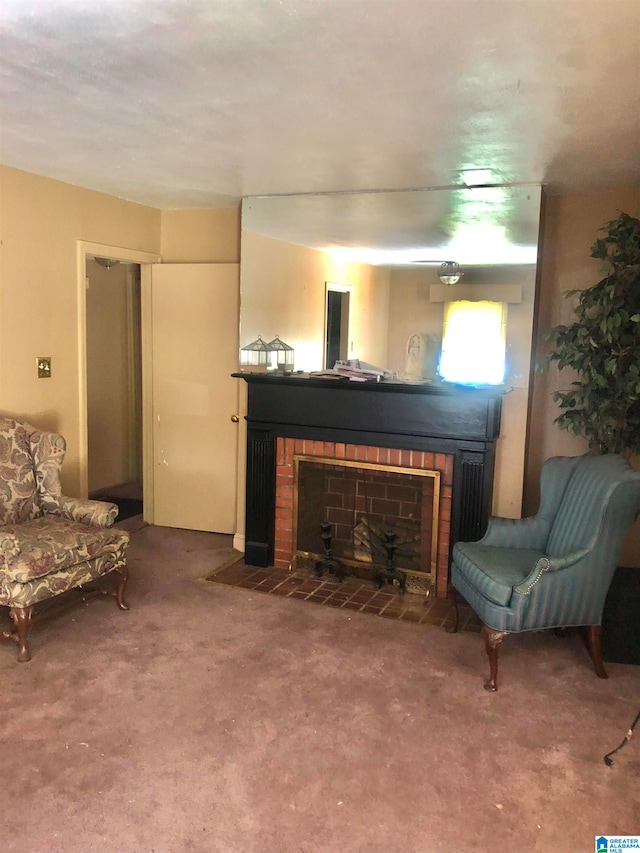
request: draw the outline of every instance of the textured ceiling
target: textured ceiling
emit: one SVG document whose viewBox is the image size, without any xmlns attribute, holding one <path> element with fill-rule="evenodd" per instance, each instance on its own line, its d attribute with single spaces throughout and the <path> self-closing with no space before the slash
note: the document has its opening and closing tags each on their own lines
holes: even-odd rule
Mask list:
<svg viewBox="0 0 640 853">
<path fill-rule="evenodd" d="M 491 183 L 543 183 L 553 190 L 611 188 L 640 183 L 640 2 L 633 0 L 181 0 L 0 0 L 1 135 L 0 160 L 7 165 L 161 208 L 206 207 L 234 203 L 246 195 L 382 189 L 444 187 L 457 183 L 460 169 L 492 168 Z"/>
</svg>

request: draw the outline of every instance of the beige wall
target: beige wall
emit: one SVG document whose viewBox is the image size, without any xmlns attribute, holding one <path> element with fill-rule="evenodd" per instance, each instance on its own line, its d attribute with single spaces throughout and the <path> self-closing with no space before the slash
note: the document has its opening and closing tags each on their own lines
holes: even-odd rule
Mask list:
<svg viewBox="0 0 640 853">
<path fill-rule="evenodd" d="M 295 368 L 306 371 L 319 370 L 323 368 L 325 285 L 327 281 L 352 286 L 350 344 L 349 357 L 359 358 L 373 364 L 384 365 L 387 357 L 387 321 L 389 290 L 389 272 L 364 264 L 339 261 L 327 253 L 287 243 L 244 231 L 242 241 L 240 332 L 241 347 L 260 336 L 267 342 L 277 335 L 295 349 Z"/>
<path fill-rule="evenodd" d="M 80 413 L 79 316 L 77 273 L 77 244 L 79 240 L 156 253 L 160 248 L 160 211 L 147 207 L 0 165 L 0 239 L 2 243 L 0 274 L 0 411 L 28 419 L 37 426 L 61 431 L 68 443 L 67 457 L 63 470 L 63 484 L 68 494 L 78 494 L 80 489 L 79 446 Z M 37 379 L 36 356 L 50 356 L 52 360 L 52 378 Z"/>
<path fill-rule="evenodd" d="M 535 292 L 535 266 L 527 266 L 467 272 L 462 285 L 473 289 L 464 293 L 458 285 L 443 289 L 447 299 L 470 297 L 500 299 L 502 291 L 521 294 L 521 302 L 508 304 L 507 327 L 507 369 L 505 383 L 511 390 L 503 399 L 501 433 L 497 444 L 493 507 L 493 514 L 509 517 L 520 517 L 522 510 L 526 445 L 526 432 L 529 386 L 529 372 Z M 444 305 L 443 301 L 433 301 L 432 285 L 438 281 L 433 268 L 424 267 L 419 269 L 398 269 L 392 271 L 390 292 L 388 366 L 399 374 L 403 372 L 408 336 L 420 333 L 427 342 L 424 377 L 434 378 L 437 356 L 441 345 Z M 491 293 L 482 290 L 491 286 Z"/>
<path fill-rule="evenodd" d="M 239 210 L 162 211 L 0 165 L 0 236 L 2 251 L 0 258 L 0 413 L 26 418 L 37 426 L 62 432 L 69 446 L 63 472 L 63 485 L 68 494 L 79 494 L 81 486 L 80 459 L 80 379 L 79 348 L 80 318 L 77 283 L 77 241 L 84 241 L 166 256 L 164 260 L 178 262 L 237 262 L 239 257 Z M 52 378 L 36 379 L 36 356 L 52 357 Z"/>
<path fill-rule="evenodd" d="M 516 285 L 515 291 L 521 293 L 521 304 L 509 305 L 507 337 L 507 384 L 525 388 L 528 383 L 528 371 L 535 290 L 535 264 L 525 267 L 497 267 L 468 271 L 459 284 L 447 287 L 438 282 L 435 267 L 425 267 L 393 269 L 391 273 L 389 320 L 388 367 L 400 374 L 404 370 L 407 341 L 410 335 L 417 333 L 432 338 L 426 354 L 424 377 L 433 379 L 442 338 L 443 302 L 440 295 L 434 298 L 433 291 L 437 289 L 447 294 L 446 299 L 472 299 L 480 286 L 492 289 L 479 298 L 500 299 L 502 290 L 510 294 L 514 291 L 508 285 Z"/>
<path fill-rule="evenodd" d="M 183 210 L 161 210 L 161 250 L 163 263 L 201 263 L 206 262 L 229 263 L 240 263 L 240 206 L 236 208 Z"/>
<path fill-rule="evenodd" d="M 636 188 L 624 191 L 554 196 L 548 197 L 543 242 L 538 333 L 536 341 L 536 358 L 540 364 L 549 345 L 543 340 L 544 332 L 558 324 L 572 322 L 575 302 L 562 295 L 569 289 L 583 289 L 591 286 L 603 278 L 603 268 L 600 262 L 590 257 L 590 248 L 600 234 L 598 230 L 622 211 L 635 216 L 640 216 L 640 190 Z M 543 460 L 555 455 L 577 455 L 588 450 L 586 441 L 558 428 L 553 422 L 560 412 L 552 397 L 553 391 L 568 387 L 573 377 L 569 370 L 559 372 L 554 364 L 549 371 L 536 373 L 534 384 L 525 501 L 527 514 L 536 511 L 539 498 L 539 473 Z M 621 559 L 621 564 L 640 568 L 640 520 L 637 520 L 628 538 Z M 640 460 L 634 459 L 633 466 L 640 469 Z"/>
<path fill-rule="evenodd" d="M 421 335 L 426 342 L 423 377 L 433 379 L 436 374 L 437 356 L 442 334 L 443 305 L 430 303 L 430 281 L 438 281 L 433 269 L 421 267 L 416 269 L 392 269 L 390 276 L 390 289 L 388 335 L 388 368 L 401 376 L 405 368 L 408 338 L 415 333 Z"/>
</svg>

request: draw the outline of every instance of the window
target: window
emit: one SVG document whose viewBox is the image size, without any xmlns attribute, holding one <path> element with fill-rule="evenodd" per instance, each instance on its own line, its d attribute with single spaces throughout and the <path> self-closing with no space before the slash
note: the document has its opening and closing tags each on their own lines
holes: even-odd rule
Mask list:
<svg viewBox="0 0 640 853">
<path fill-rule="evenodd" d="M 477 385 L 498 385 L 504 381 L 506 352 L 506 323 L 507 305 L 502 302 L 461 300 L 444 304 L 443 340 L 439 364 L 439 374 L 444 380 L 460 384 Z"/>
</svg>

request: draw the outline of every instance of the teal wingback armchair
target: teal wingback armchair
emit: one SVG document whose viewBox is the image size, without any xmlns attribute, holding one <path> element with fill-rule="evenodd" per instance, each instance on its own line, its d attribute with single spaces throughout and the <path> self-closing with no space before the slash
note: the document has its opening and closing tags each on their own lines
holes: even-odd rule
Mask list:
<svg viewBox="0 0 640 853">
<path fill-rule="evenodd" d="M 452 550 L 451 598 L 454 609 L 454 624 L 450 632 L 458 630 L 457 590 L 484 623 L 483 634 L 490 665 L 490 677 L 484 689 L 497 691 L 498 650 L 504 638 L 510 633 L 588 625 L 590 652 L 597 676 L 606 678 L 600 644 L 602 614 L 605 600 L 628 528 L 640 511 L 640 477 L 622 457 L 613 454 L 599 456 L 587 455 L 573 457 L 553 457 L 544 463 L 541 474 L 541 502 L 536 516 L 520 519 L 491 518 L 485 536 L 477 542 L 457 542 Z"/>
</svg>

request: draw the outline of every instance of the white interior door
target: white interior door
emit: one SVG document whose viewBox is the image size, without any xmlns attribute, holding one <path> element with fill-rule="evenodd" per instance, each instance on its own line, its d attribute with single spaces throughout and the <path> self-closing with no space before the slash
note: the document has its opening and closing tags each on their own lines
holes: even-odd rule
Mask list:
<svg viewBox="0 0 640 853">
<path fill-rule="evenodd" d="M 231 419 L 238 407 L 238 380 L 230 377 L 238 368 L 239 268 L 237 264 L 156 264 L 151 268 L 153 468 L 153 522 L 157 525 L 225 533 L 235 532 L 237 484 L 237 449 L 238 427 Z"/>
</svg>

